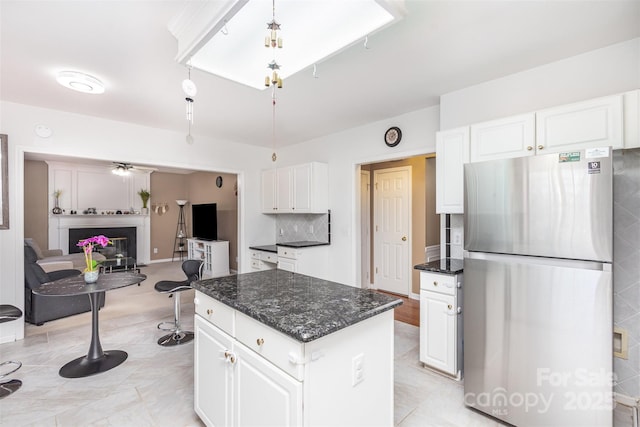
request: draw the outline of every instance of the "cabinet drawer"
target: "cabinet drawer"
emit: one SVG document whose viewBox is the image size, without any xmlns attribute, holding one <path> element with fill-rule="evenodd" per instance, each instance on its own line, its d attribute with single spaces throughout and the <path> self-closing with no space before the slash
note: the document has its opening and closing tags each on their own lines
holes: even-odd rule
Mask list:
<svg viewBox="0 0 640 427">
<path fill-rule="evenodd" d="M 278 256 L 276 253 L 266 252 L 262 252 L 261 256 L 261 260 L 271 263 L 277 263 L 277 260 Z"/>
<path fill-rule="evenodd" d="M 261 270 L 261 260 L 251 259 L 251 268 L 257 270 Z"/>
<path fill-rule="evenodd" d="M 420 272 L 420 286 L 421 290 L 431 291 L 434 292 L 451 295 L 455 295 L 457 286 L 457 275 L 452 275 L 440 274 L 425 272 Z"/>
<path fill-rule="evenodd" d="M 199 315 L 227 333 L 233 336 L 235 331 L 234 328 L 235 311 L 231 308 L 220 302 L 196 290 L 196 295 L 194 300 L 195 308 L 195 312 Z"/>
<path fill-rule="evenodd" d="M 251 253 L 251 258 L 255 260 L 260 260 L 261 258 L 261 252 L 259 251 L 252 250 Z"/>
<path fill-rule="evenodd" d="M 298 259 L 300 252 L 292 248 L 278 246 L 277 251 L 277 257 L 283 258 L 294 259 Z"/>
<path fill-rule="evenodd" d="M 301 381 L 303 380 L 304 366 L 304 357 L 303 344 L 243 314 L 238 312 L 236 318 L 236 339 L 293 377 Z"/>
</svg>

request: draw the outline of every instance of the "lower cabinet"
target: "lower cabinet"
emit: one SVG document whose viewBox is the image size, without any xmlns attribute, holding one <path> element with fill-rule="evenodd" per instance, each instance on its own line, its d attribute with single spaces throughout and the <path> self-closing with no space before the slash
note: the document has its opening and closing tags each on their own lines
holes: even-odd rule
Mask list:
<svg viewBox="0 0 640 427">
<path fill-rule="evenodd" d="M 289 426 L 300 425 L 302 417 L 302 382 L 296 380 L 230 337 L 226 334 L 197 315 L 195 319 L 196 341 L 194 360 L 195 411 L 208 426 L 255 425 Z"/>
<path fill-rule="evenodd" d="M 462 311 L 461 275 L 451 275 L 421 272 L 420 313 L 420 361 L 428 366 L 460 379 L 462 375 Z"/>
<path fill-rule="evenodd" d="M 200 317 L 195 315 L 194 379 L 195 394 L 194 392 L 195 411 L 208 426 L 233 426 L 233 414 L 232 399 L 234 388 L 232 381 L 229 358 L 225 357 L 225 353 L 232 351 L 233 343 L 231 338 Z"/>
<path fill-rule="evenodd" d="M 237 357 L 235 369 L 235 383 L 234 402 L 237 425 L 242 426 L 298 426 L 302 424 L 302 382 L 296 380 L 241 344 L 237 344 L 234 352 Z"/>
<path fill-rule="evenodd" d="M 195 304 L 194 391 L 194 410 L 207 426 L 353 426 L 393 426 L 393 310 L 387 311 L 341 330 L 306 343 L 302 343 L 239 312 L 196 290 Z"/>
</svg>

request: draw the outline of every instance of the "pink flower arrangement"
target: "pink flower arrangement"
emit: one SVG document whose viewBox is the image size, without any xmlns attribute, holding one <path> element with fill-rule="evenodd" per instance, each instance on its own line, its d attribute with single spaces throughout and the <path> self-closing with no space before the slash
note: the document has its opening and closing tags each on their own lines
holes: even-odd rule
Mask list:
<svg viewBox="0 0 640 427">
<path fill-rule="evenodd" d="M 80 240 L 77 244 L 78 247 L 82 247 L 85 257 L 86 266 L 85 272 L 96 271 L 97 269 L 97 261 L 93 260 L 92 255 L 93 249 L 95 245 L 99 245 L 105 247 L 111 243 L 111 242 L 106 236 L 102 235 L 98 235 L 86 239 Z"/>
</svg>

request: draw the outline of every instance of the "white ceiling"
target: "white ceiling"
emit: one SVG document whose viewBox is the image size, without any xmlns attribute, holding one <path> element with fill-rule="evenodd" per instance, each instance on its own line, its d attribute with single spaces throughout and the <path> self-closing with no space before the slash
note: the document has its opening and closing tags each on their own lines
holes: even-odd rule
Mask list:
<svg viewBox="0 0 640 427">
<path fill-rule="evenodd" d="M 402 21 L 370 37 L 367 50 L 359 43 L 319 64 L 315 80 L 310 68 L 286 80 L 285 87 L 278 92 L 276 133 L 279 147 L 437 104 L 441 94 L 640 36 L 640 1 L 444 1 L 406 0 L 407 15 Z M 167 29 L 168 21 L 182 10 L 186 1 L 75 1 L 0 1 L 0 99 L 188 133 L 181 81 L 187 77 L 187 69 L 176 62 L 177 42 Z M 269 90 L 260 91 L 193 69 L 192 80 L 198 85 L 192 134 L 264 146 L 271 146 L 272 123 L 271 94 Z M 87 95 L 63 88 L 55 82 L 54 73 L 64 69 L 84 71 L 101 79 L 107 85 L 104 95 Z M 276 9 L 285 8 L 290 0 L 276 0 Z M 242 31 L 230 21 L 228 31 Z M 282 36 L 286 39 L 286 22 L 282 22 Z"/>
</svg>

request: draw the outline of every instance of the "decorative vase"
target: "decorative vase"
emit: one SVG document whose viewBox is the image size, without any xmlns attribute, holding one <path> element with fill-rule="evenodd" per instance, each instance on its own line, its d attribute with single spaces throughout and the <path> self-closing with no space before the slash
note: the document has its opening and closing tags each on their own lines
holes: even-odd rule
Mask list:
<svg viewBox="0 0 640 427">
<path fill-rule="evenodd" d="M 59 200 L 57 196 L 55 199 L 55 206 L 52 210 L 52 213 L 55 214 L 60 214 L 62 213 L 62 209 L 59 206 Z"/>
<path fill-rule="evenodd" d="M 143 215 L 147 215 L 149 212 L 148 208 L 144 207 L 142 208 L 141 209 L 141 214 Z"/>
<path fill-rule="evenodd" d="M 95 271 L 86 271 L 84 274 L 84 279 L 87 284 L 95 283 L 98 279 L 99 275 L 99 271 L 97 270 L 93 270 Z"/>
</svg>

